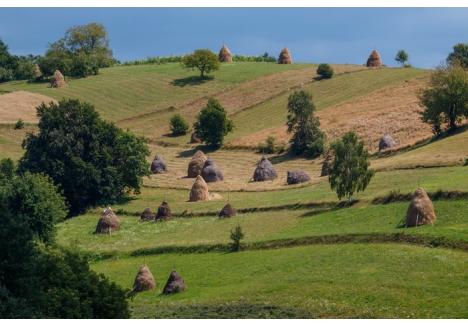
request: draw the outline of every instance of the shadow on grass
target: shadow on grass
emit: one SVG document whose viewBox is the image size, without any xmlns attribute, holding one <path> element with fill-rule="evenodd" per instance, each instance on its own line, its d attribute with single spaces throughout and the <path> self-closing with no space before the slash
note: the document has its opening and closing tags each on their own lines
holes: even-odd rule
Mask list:
<svg viewBox="0 0 468 326">
<path fill-rule="evenodd" d="M 206 154 L 212 153 L 219 149 L 219 148 L 212 147 L 207 145 L 198 145 L 196 147 L 179 152 L 178 157 L 180 158 L 184 158 L 191 157 L 199 150 L 200 150 Z"/>
<path fill-rule="evenodd" d="M 214 77 L 210 76 L 201 77 L 199 76 L 189 76 L 191 77 L 187 77 L 173 80 L 170 85 L 182 87 L 189 86 L 194 86 L 199 85 L 214 79 Z"/>
<path fill-rule="evenodd" d="M 342 201 L 332 206 L 320 206 L 314 207 L 314 209 L 299 216 L 302 217 L 309 217 L 318 215 L 323 213 L 336 211 L 342 209 L 351 207 L 360 202 L 358 201 L 360 200 L 355 199 L 350 202 L 348 201 Z"/>
</svg>

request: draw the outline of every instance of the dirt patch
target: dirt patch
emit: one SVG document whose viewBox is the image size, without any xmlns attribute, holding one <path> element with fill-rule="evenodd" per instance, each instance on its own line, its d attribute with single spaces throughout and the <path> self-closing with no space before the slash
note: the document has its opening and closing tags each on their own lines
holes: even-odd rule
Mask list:
<svg viewBox="0 0 468 326">
<path fill-rule="evenodd" d="M 50 97 L 25 91 L 18 91 L 1 95 L 0 96 L 0 123 L 14 123 L 21 118 L 24 122 L 35 123 L 38 121 L 36 114 L 36 107 L 43 103 L 55 102 L 55 100 Z"/>
</svg>

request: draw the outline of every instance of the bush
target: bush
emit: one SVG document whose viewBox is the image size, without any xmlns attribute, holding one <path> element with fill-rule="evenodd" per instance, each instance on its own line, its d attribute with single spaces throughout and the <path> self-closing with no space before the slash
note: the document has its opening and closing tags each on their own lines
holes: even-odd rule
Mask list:
<svg viewBox="0 0 468 326">
<path fill-rule="evenodd" d="M 240 251 L 241 247 L 241 241 L 244 237 L 241 226 L 239 224 L 234 228 L 236 229 L 231 230 L 230 238 L 233 242 L 231 244 L 231 250 L 235 252 L 236 252 Z"/>
<path fill-rule="evenodd" d="M 258 149 L 259 152 L 266 154 L 270 154 L 275 153 L 277 149 L 276 150 L 275 141 L 276 141 L 275 137 L 271 136 L 268 136 L 266 139 L 264 144 L 259 144 Z"/>
<path fill-rule="evenodd" d="M 5 82 L 9 81 L 13 79 L 13 72 L 12 70 L 1 67 L 0 68 L 0 82 Z"/>
<path fill-rule="evenodd" d="M 21 119 L 19 119 L 15 124 L 14 129 L 16 130 L 23 129 L 25 125 L 24 121 Z"/>
<path fill-rule="evenodd" d="M 236 55 L 233 56 L 233 61 L 238 62 L 272 62 L 276 63 L 276 58 L 271 56 L 266 52 L 262 55 L 256 56 Z"/>
<path fill-rule="evenodd" d="M 331 66 L 327 64 L 324 63 L 319 65 L 316 72 L 322 79 L 328 79 L 332 77 L 334 73 L 334 72 Z"/>
<path fill-rule="evenodd" d="M 189 126 L 187 122 L 185 120 L 181 115 L 177 113 L 172 116 L 170 120 L 170 128 L 173 136 L 177 136 L 184 135 L 188 132 Z"/>
<path fill-rule="evenodd" d="M 233 130 L 233 125 L 232 121 L 228 119 L 225 110 L 217 100 L 213 98 L 210 98 L 206 106 L 200 112 L 194 125 L 195 132 L 203 142 L 212 147 L 220 147 L 223 143 L 224 137 Z"/>
</svg>

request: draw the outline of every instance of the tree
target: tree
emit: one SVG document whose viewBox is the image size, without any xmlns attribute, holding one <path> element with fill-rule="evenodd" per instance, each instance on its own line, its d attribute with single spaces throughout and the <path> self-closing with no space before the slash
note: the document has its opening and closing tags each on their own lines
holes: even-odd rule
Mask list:
<svg viewBox="0 0 468 326">
<path fill-rule="evenodd" d="M 240 225 L 238 224 L 232 231 L 231 229 L 230 238 L 233 241 L 231 245 L 231 250 L 234 251 L 240 251 L 241 247 L 241 241 L 244 237 L 244 234 Z"/>
<path fill-rule="evenodd" d="M 423 91 L 419 97 L 421 103 L 425 108 L 422 112 L 422 120 L 427 123 L 432 125 L 434 134 L 439 134 L 442 130 L 443 124 L 447 124 L 449 130 L 454 130 L 459 122 L 468 116 L 468 71 L 463 69 L 460 65 L 456 64 L 450 66 L 440 67 L 432 73 L 428 88 Z"/>
<path fill-rule="evenodd" d="M 374 174 L 373 170 L 369 169 L 370 163 L 368 158 L 369 154 L 365 148 L 363 143 L 354 132 L 347 132 L 342 138 L 335 141 L 331 146 L 334 156 L 329 175 L 329 181 L 332 189 L 336 191 L 338 198 L 348 197 L 348 201 L 351 201 L 353 194 L 357 192 L 364 191 L 369 183 Z"/>
<path fill-rule="evenodd" d="M 219 147 L 222 145 L 224 138 L 233 128 L 233 124 L 231 120 L 227 118 L 227 115 L 224 109 L 216 99 L 210 98 L 206 106 L 200 112 L 194 125 L 195 132 L 203 142 L 212 147 Z"/>
<path fill-rule="evenodd" d="M 110 204 L 121 199 L 130 191 L 139 192 L 143 177 L 149 173 L 149 167 L 145 157 L 150 153 L 143 139 L 135 137 L 132 133 L 122 131 L 113 124 L 103 121 L 92 105 L 78 100 L 66 99 L 47 105 L 43 104 L 37 107 L 39 134 L 28 134 L 23 144 L 25 151 L 19 166 L 20 171 L 29 171 L 35 173 L 46 173 L 60 187 L 70 207 L 70 215 L 74 215 L 96 205 Z"/>
<path fill-rule="evenodd" d="M 177 136 L 184 135 L 188 132 L 189 126 L 187 122 L 185 120 L 181 115 L 177 113 L 172 116 L 170 120 L 170 128 L 173 136 Z"/>
<path fill-rule="evenodd" d="M 288 119 L 287 124 L 289 133 L 294 133 L 290 141 L 292 152 L 297 155 L 305 154 L 310 157 L 314 157 L 324 152 L 324 144 L 325 134 L 319 129 L 320 124 L 319 119 L 314 116 L 315 107 L 312 101 L 312 96 L 305 91 L 301 90 L 302 91 L 297 91 L 290 95 L 288 99 Z"/>
<path fill-rule="evenodd" d="M 456 44 L 453 48 L 453 52 L 450 53 L 447 58 L 447 61 L 450 65 L 457 64 L 461 65 L 464 69 L 468 69 L 468 43 L 458 43 L 460 44 Z"/>
<path fill-rule="evenodd" d="M 408 60 L 409 57 L 405 50 L 399 50 L 396 55 L 395 60 L 401 64 L 401 66 L 405 66 L 405 64 Z"/>
<path fill-rule="evenodd" d="M 324 63 L 319 65 L 316 72 L 322 79 L 328 79 L 332 77 L 334 73 L 333 68 L 329 65 Z"/>
<path fill-rule="evenodd" d="M 200 78 L 204 78 L 205 74 L 209 74 L 210 72 L 218 70 L 220 66 L 219 61 L 217 55 L 208 49 L 199 49 L 195 50 L 193 54 L 187 55 L 182 59 L 182 63 L 186 68 L 193 69 L 198 69 L 200 72 Z"/>
</svg>

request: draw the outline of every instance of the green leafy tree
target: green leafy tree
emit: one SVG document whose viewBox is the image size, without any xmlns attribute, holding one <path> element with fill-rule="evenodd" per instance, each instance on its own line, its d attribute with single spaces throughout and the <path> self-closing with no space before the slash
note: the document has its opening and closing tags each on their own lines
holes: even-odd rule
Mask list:
<svg viewBox="0 0 468 326">
<path fill-rule="evenodd" d="M 200 78 L 204 78 L 205 74 L 209 74 L 210 72 L 218 70 L 220 66 L 219 60 L 217 55 L 208 49 L 199 49 L 195 50 L 193 54 L 187 55 L 182 59 L 182 63 L 186 68 L 191 69 L 198 69 L 200 72 Z"/>
<path fill-rule="evenodd" d="M 306 156 L 315 157 L 323 153 L 325 136 L 323 132 L 319 129 L 320 124 L 319 119 L 314 115 L 315 107 L 312 101 L 312 97 L 308 92 L 301 90 L 302 91 L 297 91 L 290 95 L 288 99 L 288 119 L 287 124 L 289 133 L 294 133 L 290 141 L 292 152 L 297 155 L 305 154 Z"/>
<path fill-rule="evenodd" d="M 319 65 L 316 72 L 322 79 L 327 79 L 332 78 L 332 77 L 334 73 L 333 69 L 329 64 L 323 63 Z"/>
<path fill-rule="evenodd" d="M 75 215 L 93 206 L 112 203 L 122 199 L 129 191 L 139 192 L 143 177 L 149 173 L 149 167 L 145 157 L 150 153 L 143 139 L 135 137 L 132 133 L 122 131 L 113 124 L 103 121 L 92 105 L 78 100 L 69 99 L 47 105 L 43 104 L 37 108 L 37 112 L 39 119 L 39 134 L 28 134 L 23 144 L 25 153 L 20 162 L 20 171 L 29 171 L 35 173 L 46 173 L 61 188 L 66 199 L 70 206 L 70 214 Z"/>
<path fill-rule="evenodd" d="M 341 138 L 332 143 L 331 148 L 334 153 L 334 159 L 329 174 L 329 181 L 332 189 L 335 190 L 339 199 L 346 197 L 351 201 L 353 194 L 365 190 L 374 174 L 373 170 L 369 169 L 370 163 L 368 158 L 369 154 L 365 148 L 363 143 L 354 132 L 348 132 Z"/>
<path fill-rule="evenodd" d="M 219 102 L 215 98 L 210 98 L 206 106 L 200 112 L 194 125 L 195 133 L 203 142 L 212 147 L 220 147 L 223 143 L 224 138 L 233 128 L 233 124 L 231 120 L 227 118 L 226 112 Z"/>
<path fill-rule="evenodd" d="M 170 120 L 170 126 L 171 132 L 173 136 L 178 136 L 187 134 L 189 127 L 188 123 L 185 120 L 181 115 L 177 113 L 172 116 Z"/>
<path fill-rule="evenodd" d="M 447 58 L 447 62 L 451 65 L 456 64 L 461 65 L 464 69 L 468 69 L 468 43 L 458 43 L 460 44 L 456 44 L 453 48 L 453 52 L 450 53 Z"/>
<path fill-rule="evenodd" d="M 432 126 L 435 134 L 439 134 L 443 128 L 443 124 L 447 124 L 449 130 L 454 130 L 461 121 L 468 116 L 468 71 L 463 69 L 460 65 L 456 64 L 451 66 L 439 67 L 431 76 L 429 87 L 422 92 L 419 97 L 421 104 L 425 107 L 422 113 L 422 120 Z"/>
<path fill-rule="evenodd" d="M 240 225 L 238 224 L 232 231 L 231 229 L 230 238 L 232 241 L 231 246 L 231 250 L 236 252 L 241 250 L 241 241 L 244 237 L 244 234 Z"/>
<path fill-rule="evenodd" d="M 405 66 L 406 62 L 407 62 L 409 57 L 406 51 L 404 50 L 399 50 L 396 55 L 395 60 L 396 61 L 402 66 Z"/>
</svg>

